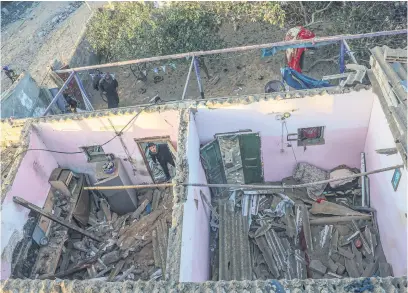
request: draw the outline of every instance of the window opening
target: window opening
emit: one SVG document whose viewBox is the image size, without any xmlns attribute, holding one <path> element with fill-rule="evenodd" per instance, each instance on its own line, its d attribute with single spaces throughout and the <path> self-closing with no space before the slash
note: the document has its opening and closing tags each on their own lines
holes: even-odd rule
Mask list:
<svg viewBox="0 0 408 293">
<path fill-rule="evenodd" d="M 96 145 L 92 146 L 82 147 L 82 148 L 84 152 L 87 157 L 88 162 L 97 162 L 104 161 L 106 160 L 106 156 L 102 146 L 98 145 Z"/>
</svg>

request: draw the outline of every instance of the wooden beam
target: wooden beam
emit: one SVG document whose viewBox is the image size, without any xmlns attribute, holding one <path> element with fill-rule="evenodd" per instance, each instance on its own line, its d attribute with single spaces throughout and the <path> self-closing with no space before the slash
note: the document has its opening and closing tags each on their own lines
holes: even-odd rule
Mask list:
<svg viewBox="0 0 408 293">
<path fill-rule="evenodd" d="M 90 238 L 101 243 L 103 240 L 84 230 L 71 223 L 57 217 L 48 212 L 45 211 L 37 206 L 30 203 L 23 199 L 23 198 L 15 196 L 13 199 L 14 202 L 26 208 L 36 212 L 64 226 Z"/>
</svg>

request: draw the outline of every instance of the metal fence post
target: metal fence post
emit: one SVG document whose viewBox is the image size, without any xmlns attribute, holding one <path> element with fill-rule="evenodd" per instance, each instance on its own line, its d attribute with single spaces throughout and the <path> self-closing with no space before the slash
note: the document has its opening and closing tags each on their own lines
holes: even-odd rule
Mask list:
<svg viewBox="0 0 408 293">
<path fill-rule="evenodd" d="M 83 99 L 85 104 L 86 110 L 90 111 L 94 111 L 94 109 L 90 101 L 83 85 L 81 80 L 77 74 L 78 73 L 74 72 L 74 77 L 77 83 L 81 93 Z"/>
<path fill-rule="evenodd" d="M 197 57 L 193 57 L 194 59 L 194 64 L 195 72 L 197 79 L 199 89 L 200 93 L 202 99 L 204 99 L 204 94 L 203 87 L 201 81 L 200 73 L 199 62 Z"/>
<path fill-rule="evenodd" d="M 43 116 L 45 116 L 50 110 L 53 104 L 54 104 L 65 89 L 74 76 L 75 72 L 73 71 L 72 71 L 67 79 L 58 92 L 52 100 L 42 115 Z"/>
<path fill-rule="evenodd" d="M 340 73 L 344 73 L 345 71 L 345 47 L 344 42 L 342 39 L 340 42 Z"/>
</svg>

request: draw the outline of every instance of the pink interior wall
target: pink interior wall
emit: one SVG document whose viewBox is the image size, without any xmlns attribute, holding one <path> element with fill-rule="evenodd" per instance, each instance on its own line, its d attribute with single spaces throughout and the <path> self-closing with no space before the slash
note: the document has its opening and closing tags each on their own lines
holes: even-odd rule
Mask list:
<svg viewBox="0 0 408 293">
<path fill-rule="evenodd" d="M 131 164 L 127 161 L 127 157 L 119 138 L 114 139 L 103 147 L 105 153 L 111 153 L 122 160 L 122 164 L 125 168 L 133 184 L 145 183 L 151 183 L 152 181 L 144 162 L 136 142 L 133 140 L 146 137 L 163 136 L 170 136 L 172 144 L 176 149 L 179 120 L 179 116 L 178 111 L 168 111 L 159 113 L 141 113 L 133 123 L 128 126 L 127 130 L 123 133 L 122 138 L 135 163 L 137 169 L 134 175 Z M 106 117 L 43 123 L 39 123 L 37 127 L 48 149 L 70 152 L 81 151 L 80 147 L 103 144 L 114 136 L 115 133 L 108 119 L 112 122 L 118 132 L 133 118 L 134 114 L 131 115 L 121 115 Z M 88 163 L 85 154 L 81 153 L 76 155 L 56 154 L 54 155 L 60 166 L 77 172 L 90 174 L 92 177 L 95 170 L 95 163 Z"/>
<path fill-rule="evenodd" d="M 215 133 L 228 132 L 249 129 L 256 132 L 260 132 L 265 181 L 278 181 L 287 176 L 291 176 L 296 163 L 291 148 L 286 146 L 286 128 L 284 132 L 284 153 L 281 152 L 282 125 L 280 120 L 276 117 L 286 112 L 291 112 L 291 117 L 285 120 L 289 133 L 297 133 L 298 128 L 321 126 L 325 126 L 325 144 L 317 146 L 308 146 L 305 152 L 303 147 L 298 147 L 296 141 L 291 142 L 298 162 L 307 162 L 325 169 L 331 169 L 341 164 L 345 164 L 351 167 L 360 167 L 360 152 L 363 151 L 374 95 L 370 89 L 361 91 L 334 95 L 320 95 L 311 97 L 259 102 L 246 105 L 237 105 L 214 109 L 199 108 L 196 117 L 197 128 L 201 144 L 206 143 L 214 138 Z"/>
<path fill-rule="evenodd" d="M 209 251 L 209 243 L 210 229 L 209 225 L 210 219 L 210 212 L 208 206 L 201 199 L 200 190 L 203 192 L 209 202 L 211 202 L 211 197 L 209 189 L 204 187 L 188 187 L 188 193 L 187 200 L 184 204 L 181 259 L 180 270 L 180 282 L 203 282 L 209 279 L 210 260 Z M 191 114 L 188 131 L 187 154 L 189 170 L 188 182 L 207 183 L 204 171 L 201 164 L 199 151 L 200 147 L 200 143 L 195 123 L 193 114 Z"/>
<path fill-rule="evenodd" d="M 38 151 L 29 151 L 24 156 L 20 166 L 10 189 L 6 196 L 2 206 L 1 215 L 1 279 L 5 279 L 9 277 L 11 272 L 11 258 L 8 252 L 12 252 L 16 244 L 23 236 L 23 227 L 28 218 L 29 210 L 13 202 L 13 197 L 18 196 L 38 206 L 42 207 L 47 197 L 50 187 L 48 180 L 51 173 L 58 165 L 52 154 L 48 152 Z M 30 138 L 29 148 L 45 148 L 44 144 L 36 133 L 32 131 Z"/>
<path fill-rule="evenodd" d="M 401 169 L 402 175 L 398 188 L 395 192 L 391 184 L 394 171 L 391 171 L 370 175 L 370 190 L 371 206 L 377 210 L 377 219 L 383 248 L 388 262 L 392 264 L 395 276 L 407 276 L 407 213 L 407 174 L 405 169 Z M 379 101 L 375 97 L 372 112 L 365 147 L 367 171 L 383 168 L 404 163 L 399 154 L 389 156 L 377 154 L 375 150 L 383 148 L 391 148 L 395 147 L 395 143 Z"/>
</svg>

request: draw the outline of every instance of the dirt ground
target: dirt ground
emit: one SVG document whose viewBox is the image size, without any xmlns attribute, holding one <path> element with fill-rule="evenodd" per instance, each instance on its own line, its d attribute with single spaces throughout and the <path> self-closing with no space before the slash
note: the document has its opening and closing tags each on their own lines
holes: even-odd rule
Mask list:
<svg viewBox="0 0 408 293">
<path fill-rule="evenodd" d="M 9 13 L 7 16 L 2 10 L 1 35 L 1 65 L 9 65 L 17 74 L 27 70 L 39 85 L 51 87 L 55 87 L 55 84 L 47 77 L 48 73 L 47 66 L 51 65 L 55 59 L 63 62 L 67 62 L 73 53 L 77 41 L 87 22 L 91 15 L 91 11 L 86 4 L 81 5 L 82 2 L 49 1 L 51 2 L 15 2 L 5 5 L 2 1 L 1 8 L 6 8 Z M 1 78 L 1 91 L 3 92 L 9 88 L 11 83 L 2 71 Z M 91 10 L 100 5 L 102 2 L 91 3 Z"/>
<path fill-rule="evenodd" d="M 201 69 L 201 77 L 206 98 L 212 98 L 250 94 L 263 93 L 265 84 L 271 80 L 281 80 L 280 68 L 284 67 L 285 63 L 284 51 L 278 52 L 275 56 L 262 58 L 260 50 L 244 52 L 205 56 L 205 61 L 211 78 L 209 80 Z M 180 100 L 184 89 L 191 60 L 182 59 L 175 62 L 176 70 L 169 65 L 172 61 L 165 61 L 160 63 L 148 64 L 147 77 L 147 82 L 138 81 L 132 73 L 130 66 L 104 68 L 103 71 L 113 73 L 119 84 L 118 92 L 120 99 L 119 107 L 123 107 L 146 103 L 157 94 L 165 101 Z M 230 23 L 221 28 L 220 33 L 225 43 L 225 47 L 229 47 L 276 42 L 283 39 L 287 29 L 258 23 L 252 23 L 235 31 Z M 313 67 L 311 71 L 307 73 L 310 77 L 320 78 L 325 75 L 335 74 L 339 73 L 339 64 L 323 62 Z M 95 91 L 89 82 L 86 86 L 92 103 L 96 109 L 104 109 L 108 106 L 102 99 L 99 92 Z M 193 71 L 192 72 L 186 94 L 186 99 L 200 99 L 197 80 Z M 308 50 L 305 60 L 306 69 L 320 58 L 325 49 L 322 47 L 313 52 Z M 154 82 L 155 76 L 160 76 L 164 79 L 158 83 Z M 167 66 L 165 73 L 160 69 L 163 65 Z M 159 72 L 155 73 L 152 68 L 159 68 Z"/>
<path fill-rule="evenodd" d="M 77 8 L 72 9 L 73 2 L 35 2 L 30 5 L 23 5 L 21 1 L 14 10 L 9 8 L 8 18 L 2 24 L 2 65 L 9 65 L 18 73 L 24 70 L 29 72 L 39 85 L 51 88 L 56 86 L 48 76 L 48 67 L 56 60 L 67 64 L 73 54 L 79 38 L 91 16 L 91 10 L 84 4 Z M 238 53 L 206 56 L 205 61 L 211 78 L 209 80 L 201 69 L 202 82 L 206 98 L 262 93 L 267 82 L 274 79 L 281 80 L 280 69 L 285 64 L 283 51 L 272 57 L 261 58 L 261 50 Z M 154 96 L 159 95 L 164 101 L 181 100 L 191 60 L 182 59 L 175 62 L 176 68 L 170 66 L 171 60 L 159 63 L 148 64 L 147 81 L 143 82 L 137 80 L 128 66 L 106 68 L 102 71 L 114 73 L 119 85 L 120 108 L 129 106 L 146 103 Z M 252 23 L 241 26 L 235 31 L 230 23 L 225 25 L 219 30 L 224 42 L 224 47 L 230 47 L 274 42 L 282 40 L 288 28 L 280 28 L 259 23 Z M 95 110 L 107 108 L 107 104 L 102 99 L 100 93 L 94 90 L 89 78 L 84 78 L 89 72 L 80 73 Z M 319 78 L 325 75 L 338 73 L 338 65 L 333 63 L 318 63 L 308 75 Z M 192 72 L 186 94 L 186 99 L 199 99 L 200 95 L 196 78 Z M 324 47 L 314 52 L 308 51 L 305 60 L 305 69 L 317 59 L 321 57 Z M 12 84 L 2 72 L 1 80 L 3 92 Z M 88 2 L 92 9 L 102 6 L 105 2 Z M 161 76 L 164 80 L 154 83 L 155 76 Z M 153 68 L 160 68 L 158 73 L 153 72 Z M 56 16 L 65 16 L 56 22 Z M 161 66 L 167 66 L 164 73 Z M 89 53 L 81 50 L 83 54 Z"/>
</svg>

